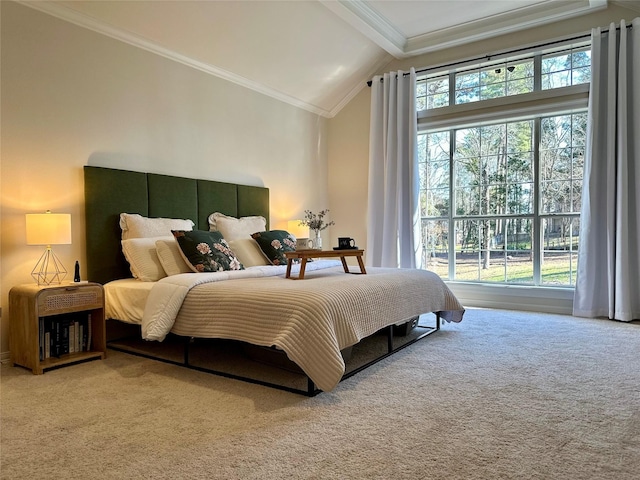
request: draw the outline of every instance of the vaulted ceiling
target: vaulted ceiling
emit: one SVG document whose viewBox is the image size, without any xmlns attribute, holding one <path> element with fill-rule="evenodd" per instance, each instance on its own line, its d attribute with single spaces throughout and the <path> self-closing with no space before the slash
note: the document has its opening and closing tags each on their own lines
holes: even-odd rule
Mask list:
<svg viewBox="0 0 640 480">
<path fill-rule="evenodd" d="M 608 0 L 297 0 L 281 1 L 269 0 L 201 1 L 181 0 L 157 1 L 117 0 L 56 1 L 25 1 L 21 3 L 175 60 L 326 117 L 332 117 L 359 91 L 368 79 L 395 58 L 404 58 L 511 32 L 606 8 Z"/>
</svg>

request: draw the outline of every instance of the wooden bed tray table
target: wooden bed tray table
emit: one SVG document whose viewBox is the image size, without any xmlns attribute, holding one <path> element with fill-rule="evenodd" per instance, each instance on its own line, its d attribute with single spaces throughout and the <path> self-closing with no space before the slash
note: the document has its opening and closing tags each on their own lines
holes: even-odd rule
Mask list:
<svg viewBox="0 0 640 480">
<path fill-rule="evenodd" d="M 286 278 L 297 279 L 304 279 L 304 277 L 307 261 L 311 258 L 324 258 L 339 257 L 342 263 L 345 273 L 366 274 L 366 270 L 362 258 L 364 250 L 357 249 L 327 250 L 307 249 L 283 253 L 287 259 L 287 263 Z M 361 272 L 350 272 L 349 268 L 346 261 L 346 257 L 356 257 Z M 291 268 L 294 259 L 301 259 L 299 277 L 291 277 Z"/>
</svg>

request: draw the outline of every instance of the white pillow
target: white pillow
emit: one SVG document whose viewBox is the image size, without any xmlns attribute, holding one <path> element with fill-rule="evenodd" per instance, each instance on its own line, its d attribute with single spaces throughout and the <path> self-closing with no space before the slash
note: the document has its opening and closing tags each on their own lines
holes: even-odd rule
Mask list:
<svg viewBox="0 0 640 480">
<path fill-rule="evenodd" d="M 229 241 L 229 246 L 243 266 L 248 267 L 260 265 L 270 265 L 271 263 L 266 256 L 265 256 L 257 242 L 252 238 L 240 238 Z"/>
<path fill-rule="evenodd" d="M 157 251 L 157 255 L 166 275 L 170 276 L 182 273 L 188 273 L 193 272 L 191 268 L 185 261 L 178 243 L 174 238 L 168 240 L 162 239 L 155 242 Z"/>
<path fill-rule="evenodd" d="M 219 231 L 228 242 L 240 238 L 250 238 L 252 233 L 266 231 L 266 219 L 261 216 L 250 216 L 238 218 L 228 216 L 218 212 L 214 212 L 208 218 L 210 231 Z"/>
<path fill-rule="evenodd" d="M 172 230 L 193 230 L 194 222 L 188 219 L 150 218 L 136 214 L 120 213 L 120 226 L 122 230 L 122 239 L 149 237 L 170 236 Z"/>
<path fill-rule="evenodd" d="M 130 266 L 131 272 L 134 278 L 143 281 L 157 281 L 167 276 L 156 252 L 156 241 L 161 238 L 165 240 L 169 240 L 173 237 L 152 237 L 150 238 L 134 238 L 122 240 L 122 248 L 124 255 Z"/>
</svg>

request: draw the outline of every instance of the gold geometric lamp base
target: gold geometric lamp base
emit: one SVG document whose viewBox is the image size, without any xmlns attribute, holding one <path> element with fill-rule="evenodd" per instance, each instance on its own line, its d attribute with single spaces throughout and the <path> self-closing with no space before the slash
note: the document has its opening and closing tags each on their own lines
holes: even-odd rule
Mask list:
<svg viewBox="0 0 640 480">
<path fill-rule="evenodd" d="M 65 277 L 67 272 L 61 262 L 50 247 L 48 245 L 47 248 L 35 266 L 31 274 L 38 284 L 41 285 L 60 284 Z"/>
</svg>

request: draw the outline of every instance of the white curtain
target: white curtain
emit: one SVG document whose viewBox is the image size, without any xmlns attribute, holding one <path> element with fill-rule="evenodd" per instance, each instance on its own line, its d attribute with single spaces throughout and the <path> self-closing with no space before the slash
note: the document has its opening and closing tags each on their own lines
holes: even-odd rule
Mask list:
<svg viewBox="0 0 640 480">
<path fill-rule="evenodd" d="M 372 81 L 369 162 L 367 244 L 367 265 L 372 266 L 414 268 L 421 268 L 420 222 L 419 207 L 419 178 L 416 158 L 417 148 L 417 124 L 415 94 L 416 79 L 415 68 L 409 72 L 397 71 L 374 77 Z"/>
<path fill-rule="evenodd" d="M 640 318 L 640 18 L 636 18 L 629 29 L 623 20 L 617 30 L 613 23 L 606 34 L 598 29 L 592 30 L 592 74 L 589 105 L 578 267 L 573 310 L 574 315 L 588 317 L 606 316 L 611 319 L 626 321 Z"/>
</svg>

